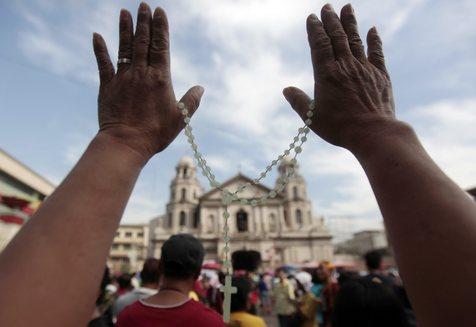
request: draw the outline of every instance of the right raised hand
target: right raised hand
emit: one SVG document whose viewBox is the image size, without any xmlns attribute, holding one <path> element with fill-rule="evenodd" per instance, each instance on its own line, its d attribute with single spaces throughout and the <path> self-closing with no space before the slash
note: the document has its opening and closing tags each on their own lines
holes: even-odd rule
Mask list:
<svg viewBox="0 0 476 327">
<path fill-rule="evenodd" d="M 182 113 L 178 110 L 171 80 L 170 65 L 168 24 L 166 14 L 161 8 L 157 8 L 152 16 L 149 6 L 142 2 L 138 11 L 137 27 L 134 35 L 132 18 L 128 10 L 122 10 L 120 16 L 120 31 L 119 58 L 129 59 L 130 62 L 118 64 L 118 69 L 116 73 L 109 57 L 105 42 L 99 34 L 94 34 L 93 42 L 95 55 L 98 63 L 100 79 L 100 85 L 98 101 L 99 111 L 99 136 L 104 136 L 114 142 L 125 145 L 136 152 L 146 161 L 156 153 L 166 148 L 175 138 L 184 126 Z M 194 86 L 180 99 L 186 106 L 191 116 L 197 108 L 204 90 L 199 86 Z"/>
<path fill-rule="evenodd" d="M 314 93 L 316 104 L 315 114 L 311 127 L 313 131 L 329 143 L 352 150 L 364 143 L 366 139 L 375 137 L 403 123 L 396 120 L 392 90 L 390 78 L 385 66 L 381 40 L 374 26 L 370 29 L 367 35 L 368 52 L 366 56 L 358 31 L 357 24 L 353 9 L 349 3 L 342 8 L 340 19 L 328 3 L 322 9 L 321 13 L 322 23 L 315 14 L 310 15 L 307 20 L 308 39 L 311 50 L 315 84 Z M 293 108 L 304 121 L 308 118 L 306 114 L 309 109 L 310 98 L 300 89 L 293 87 L 287 87 L 283 92 L 286 98 Z"/>
</svg>

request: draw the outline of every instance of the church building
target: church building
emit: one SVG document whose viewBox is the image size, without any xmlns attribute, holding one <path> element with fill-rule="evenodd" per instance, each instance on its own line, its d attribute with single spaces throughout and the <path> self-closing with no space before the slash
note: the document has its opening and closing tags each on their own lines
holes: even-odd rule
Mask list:
<svg viewBox="0 0 476 327">
<path fill-rule="evenodd" d="M 308 197 L 305 180 L 299 173 L 298 167 L 294 166 L 296 172 L 281 193 L 263 203 L 253 206 L 234 202 L 227 208 L 230 214 L 229 223 L 230 247 L 232 252 L 239 249 L 255 250 L 261 253 L 264 266 L 276 266 L 282 264 L 298 264 L 323 260 L 332 260 L 333 254 L 332 237 L 324 224 L 324 219 L 313 215 L 311 202 Z M 170 199 L 166 206 L 166 213 L 150 221 L 149 255 L 159 257 L 162 244 L 170 235 L 178 233 L 190 233 L 202 240 L 206 253 L 205 259 L 221 261 L 223 253 L 222 233 L 224 221 L 222 217 L 224 209 L 221 199 L 221 191 L 215 188 L 205 191 L 200 184 L 196 176 L 196 169 L 192 159 L 184 156 L 176 167 L 176 174 L 170 185 Z M 272 190 L 261 183 L 255 184 L 240 193 L 240 198 L 257 199 Z M 240 185 L 253 182 L 250 178 L 240 173 L 224 182 L 220 187 L 235 191 Z M 291 162 L 285 158 L 278 168 L 279 172 L 277 183 L 286 173 L 287 169 L 293 166 Z"/>
</svg>

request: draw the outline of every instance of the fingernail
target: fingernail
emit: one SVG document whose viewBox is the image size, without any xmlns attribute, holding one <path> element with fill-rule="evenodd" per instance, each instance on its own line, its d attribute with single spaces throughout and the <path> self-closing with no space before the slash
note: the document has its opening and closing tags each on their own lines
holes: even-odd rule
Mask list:
<svg viewBox="0 0 476 327">
<path fill-rule="evenodd" d="M 205 90 L 202 86 L 198 85 L 197 88 L 198 93 L 199 91 L 200 96 L 202 96 Z"/>
<path fill-rule="evenodd" d="M 324 8 L 324 10 L 328 11 L 332 11 L 334 10 L 331 4 L 327 3 L 323 8 Z"/>
</svg>

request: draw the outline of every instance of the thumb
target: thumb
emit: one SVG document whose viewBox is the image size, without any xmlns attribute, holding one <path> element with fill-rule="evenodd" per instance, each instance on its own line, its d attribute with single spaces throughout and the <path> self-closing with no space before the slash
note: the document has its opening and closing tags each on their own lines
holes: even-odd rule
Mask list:
<svg viewBox="0 0 476 327">
<path fill-rule="evenodd" d="M 204 92 L 204 88 L 198 85 L 191 88 L 190 88 L 180 100 L 180 102 L 184 103 L 188 111 L 188 115 L 191 117 L 197 109 L 199 106 L 201 98 Z"/>
<path fill-rule="evenodd" d="M 294 87 L 288 87 L 283 90 L 283 94 L 286 99 L 294 110 L 296 111 L 303 121 L 308 120 L 307 114 L 308 109 L 309 111 L 309 103 L 311 102 L 311 98 L 303 91 L 298 88 Z"/>
</svg>

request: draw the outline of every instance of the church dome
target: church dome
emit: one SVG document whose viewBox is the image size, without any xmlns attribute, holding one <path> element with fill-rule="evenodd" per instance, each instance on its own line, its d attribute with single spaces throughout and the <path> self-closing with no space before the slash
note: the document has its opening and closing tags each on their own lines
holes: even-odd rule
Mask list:
<svg viewBox="0 0 476 327">
<path fill-rule="evenodd" d="M 178 165 L 181 166 L 194 166 L 194 162 L 192 158 L 187 156 L 185 156 L 181 158 Z"/>
</svg>

